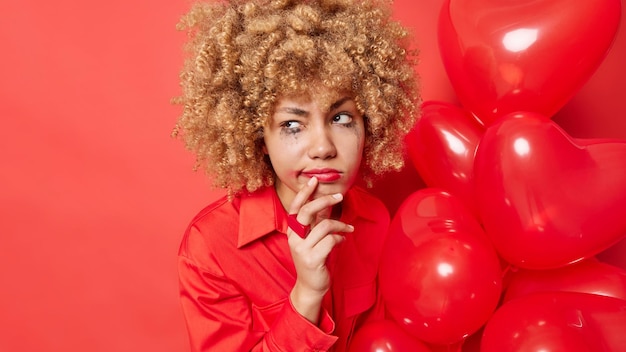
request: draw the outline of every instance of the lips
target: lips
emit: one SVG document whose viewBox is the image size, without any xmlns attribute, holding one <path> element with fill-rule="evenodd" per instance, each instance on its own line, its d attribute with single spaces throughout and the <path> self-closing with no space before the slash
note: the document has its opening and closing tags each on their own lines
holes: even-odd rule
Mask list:
<svg viewBox="0 0 626 352">
<path fill-rule="evenodd" d="M 301 172 L 302 175 L 310 178 L 315 177 L 321 182 L 332 182 L 338 180 L 341 176 L 341 172 L 334 169 L 325 168 L 323 169 L 314 169 L 308 170 Z"/>
</svg>

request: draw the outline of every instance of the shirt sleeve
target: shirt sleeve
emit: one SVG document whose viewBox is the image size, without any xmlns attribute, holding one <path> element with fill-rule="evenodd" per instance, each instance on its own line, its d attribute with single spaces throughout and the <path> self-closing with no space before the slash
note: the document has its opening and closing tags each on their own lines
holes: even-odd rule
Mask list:
<svg viewBox="0 0 626 352">
<path fill-rule="evenodd" d="M 319 327 L 312 324 L 297 312 L 287 298 L 272 326 L 267 329 L 255 329 L 250 302 L 238 289 L 236 284 L 231 281 L 217 270 L 211 271 L 198 266 L 188 258 L 179 255 L 179 272 L 181 304 L 189 335 L 191 351 L 195 352 L 216 351 L 278 351 L 282 352 L 303 351 L 328 351 L 338 338 L 329 334 L 334 330 L 334 323 L 327 311 L 322 311 Z"/>
</svg>

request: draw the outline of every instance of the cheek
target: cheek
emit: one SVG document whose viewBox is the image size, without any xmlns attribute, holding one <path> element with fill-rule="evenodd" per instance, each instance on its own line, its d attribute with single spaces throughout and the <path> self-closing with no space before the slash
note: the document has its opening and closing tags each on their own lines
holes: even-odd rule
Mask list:
<svg viewBox="0 0 626 352">
<path fill-rule="evenodd" d="M 272 133 L 269 133 L 264 136 L 264 144 L 263 149 L 264 153 L 269 155 L 271 159 L 275 159 L 276 156 L 280 156 L 282 150 L 285 150 L 290 147 L 290 143 L 288 138 L 283 134 L 276 131 L 272 131 Z"/>
<path fill-rule="evenodd" d="M 359 158 L 362 158 L 364 149 L 365 140 L 364 136 L 366 135 L 363 127 L 356 129 L 355 134 L 357 146 L 357 152 L 359 156 Z"/>
<path fill-rule="evenodd" d="M 269 157 L 273 167 L 277 172 L 280 170 L 287 170 L 294 165 L 300 152 L 300 146 L 294 139 L 287 136 L 280 135 L 272 139 L 266 140 L 264 150 Z"/>
<path fill-rule="evenodd" d="M 360 165 L 363 157 L 364 145 L 364 135 L 359 129 L 350 132 L 350 136 L 344 139 L 344 144 L 343 149 L 347 152 L 346 157 L 348 157 L 351 164 L 353 164 L 357 169 Z"/>
</svg>

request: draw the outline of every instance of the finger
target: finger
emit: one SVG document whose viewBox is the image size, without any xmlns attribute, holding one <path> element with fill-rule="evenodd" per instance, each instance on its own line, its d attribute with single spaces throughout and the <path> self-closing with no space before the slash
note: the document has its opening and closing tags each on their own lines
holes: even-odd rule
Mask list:
<svg viewBox="0 0 626 352">
<path fill-rule="evenodd" d="M 290 214 L 294 214 L 298 213 L 300 209 L 308 200 L 314 192 L 317 186 L 318 182 L 317 177 L 311 177 L 307 183 L 295 196 L 290 205 L 288 213 Z M 302 221 L 302 219 L 299 220 Z"/>
<path fill-rule="evenodd" d="M 326 195 L 315 199 L 301 206 L 298 212 L 298 221 L 304 224 L 309 224 L 313 223 L 319 213 L 330 208 L 339 203 L 343 200 L 343 195 L 340 193 L 336 193 L 331 195 Z"/>
<path fill-rule="evenodd" d="M 345 240 L 345 236 L 340 234 L 326 234 L 311 250 L 311 258 L 317 258 L 321 262 L 325 262 L 333 248 Z"/>
<path fill-rule="evenodd" d="M 308 234 L 310 227 L 309 225 L 312 223 L 312 219 L 300 216 L 298 220 L 299 211 L 303 204 L 305 204 L 314 192 L 317 185 L 317 178 L 312 177 L 296 194 L 289 207 L 288 214 L 288 229 L 287 233 L 288 237 L 292 237 L 291 235 L 295 233 L 298 237 L 305 238 Z M 291 224 L 293 219 L 294 224 Z"/>
<path fill-rule="evenodd" d="M 330 252 L 335 246 L 344 241 L 345 241 L 345 235 L 339 234 L 329 234 L 320 241 L 315 248 L 316 250 L 320 250 L 320 252 L 330 253 Z"/>
<path fill-rule="evenodd" d="M 294 262 L 300 263 L 310 269 L 318 268 L 320 264 L 323 264 L 334 247 L 345 240 L 345 236 L 341 234 L 325 234 L 321 239 L 315 242 L 312 247 L 308 239 L 304 240 L 298 239 L 298 243 L 291 248 L 292 254 L 294 257 Z M 298 236 L 293 236 L 289 240 L 290 244 L 296 241 L 292 240 Z"/>
<path fill-rule="evenodd" d="M 326 237 L 332 235 L 336 235 L 344 233 L 350 233 L 354 231 L 354 227 L 353 226 L 337 220 L 325 219 L 315 226 L 311 231 L 305 240 L 304 246 L 311 248 L 316 246 Z"/>
<path fill-rule="evenodd" d="M 297 235 L 293 236 L 288 233 L 288 240 L 290 247 L 300 253 L 309 251 L 327 236 L 332 235 L 341 235 L 343 233 L 349 233 L 355 231 L 353 226 L 337 220 L 325 219 L 315 226 L 305 238 L 301 238 Z M 290 233 L 294 233 L 292 229 L 288 229 Z"/>
</svg>

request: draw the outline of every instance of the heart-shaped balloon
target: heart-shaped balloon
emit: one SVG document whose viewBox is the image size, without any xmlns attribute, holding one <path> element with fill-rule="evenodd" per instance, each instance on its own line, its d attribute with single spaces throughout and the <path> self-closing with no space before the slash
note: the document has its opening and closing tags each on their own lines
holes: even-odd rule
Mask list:
<svg viewBox="0 0 626 352">
<path fill-rule="evenodd" d="M 471 211 L 477 213 L 475 208 L 473 170 L 475 152 L 484 130 L 478 121 L 467 111 L 451 103 L 432 101 L 423 102 L 421 116 L 406 138 L 406 143 L 409 156 L 415 168 L 426 185 L 430 187 L 443 189 L 460 198 Z"/>
<path fill-rule="evenodd" d="M 350 343 L 349 352 L 395 352 L 400 351 L 423 352 L 431 352 L 427 345 L 410 335 L 402 329 L 392 320 L 379 320 L 366 323 L 356 331 Z"/>
<path fill-rule="evenodd" d="M 500 298 L 502 273 L 498 256 L 478 222 L 460 200 L 446 192 L 431 188 L 424 188 L 412 194 L 403 202 L 391 222 L 388 238 L 381 257 L 380 276 L 381 293 L 388 312 L 396 323 L 411 335 L 429 344 L 444 345 L 457 344 L 484 325 L 495 309 Z"/>
<path fill-rule="evenodd" d="M 594 257 L 556 269 L 536 270 L 519 269 L 511 271 L 508 276 L 506 291 L 503 300 L 508 301 L 519 297 L 538 292 L 548 292 L 552 291 L 567 292 L 577 292 L 604 295 L 626 300 L 626 270 L 601 262 Z"/>
<path fill-rule="evenodd" d="M 498 118 L 508 113 L 519 111 L 531 111 L 550 117 L 569 101 L 595 71 L 610 49 L 617 31 L 621 14 L 621 0 L 518 0 L 514 1 L 492 0 L 446 0 L 443 5 L 439 21 L 438 33 L 440 53 L 449 78 L 462 105 L 476 115 L 485 125 L 489 125 Z"/>
<path fill-rule="evenodd" d="M 555 351 L 580 352 L 605 352 L 624 351 L 626 347 L 626 301 L 612 297 L 576 292 L 544 292 L 521 297 L 504 303 L 493 315 L 485 327 L 481 341 L 480 352 Z"/>
<path fill-rule="evenodd" d="M 477 149 L 474 168 L 479 215 L 486 232 L 500 255 L 512 265 L 529 269 L 544 269 L 560 267 L 595 255 L 611 246 L 626 235 L 626 141 L 585 140 L 572 138 L 549 118 L 533 113 L 518 113 L 506 116 L 486 130 Z"/>
</svg>

